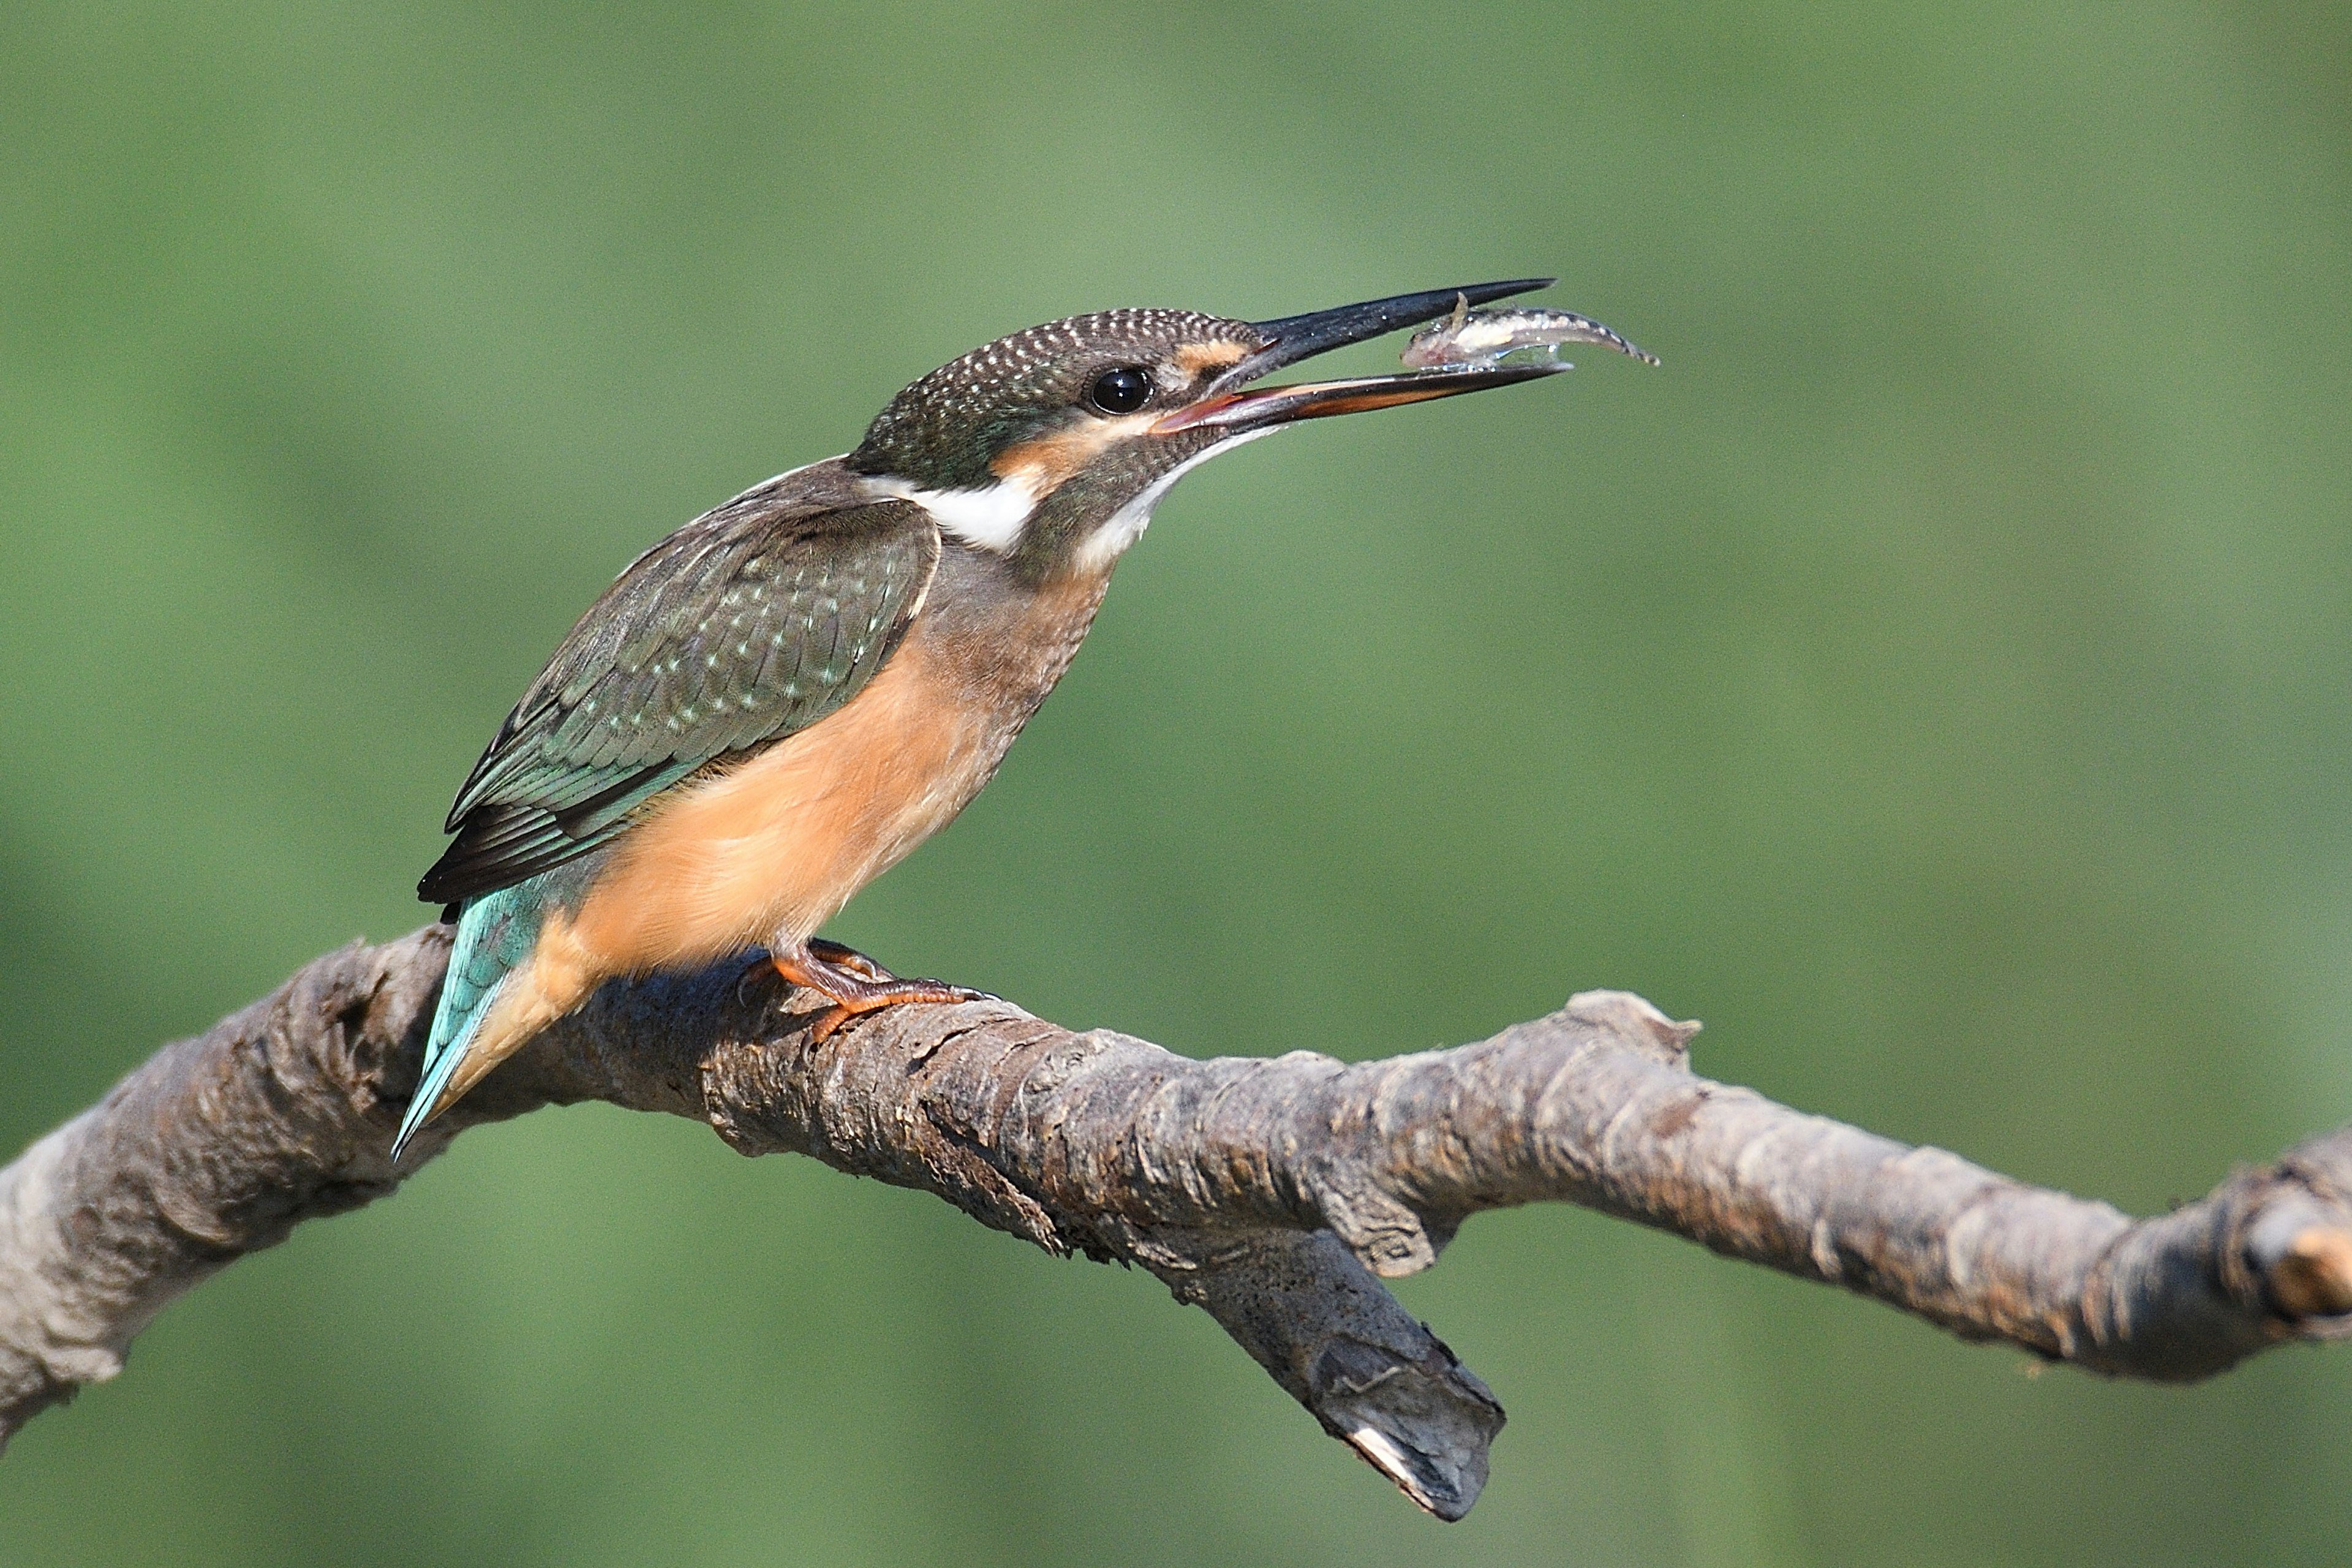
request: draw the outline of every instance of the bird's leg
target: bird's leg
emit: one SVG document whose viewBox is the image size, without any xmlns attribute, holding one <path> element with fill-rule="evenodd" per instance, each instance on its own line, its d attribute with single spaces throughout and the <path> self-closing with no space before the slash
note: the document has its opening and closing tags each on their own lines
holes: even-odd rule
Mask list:
<svg viewBox="0 0 2352 1568">
<path fill-rule="evenodd" d="M 852 1017 L 887 1006 L 912 1003 L 949 1004 L 992 999 L 986 993 L 934 980 L 898 978 L 855 950 L 820 940 L 791 940 L 781 937 L 771 945 L 770 961 L 778 973 L 789 984 L 816 991 L 834 1005 L 813 1026 L 813 1037 L 821 1043 Z"/>
<path fill-rule="evenodd" d="M 898 978 L 869 956 L 849 946 L 820 938 L 809 938 L 806 944 L 809 954 L 821 962 L 846 970 L 863 979 L 875 982 L 887 982 Z"/>
</svg>

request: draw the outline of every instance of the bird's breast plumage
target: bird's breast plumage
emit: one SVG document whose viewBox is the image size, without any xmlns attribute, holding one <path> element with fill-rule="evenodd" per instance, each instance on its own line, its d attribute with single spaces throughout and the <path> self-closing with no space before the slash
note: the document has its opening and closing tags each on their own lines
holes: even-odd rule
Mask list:
<svg viewBox="0 0 2352 1568">
<path fill-rule="evenodd" d="M 981 791 L 1081 645 L 1103 592 L 1104 579 L 1068 579 L 1038 586 L 1005 584 L 1000 564 L 950 548 L 930 596 L 884 668 L 856 698 L 821 721 L 735 764 L 715 769 L 652 803 L 616 844 L 565 935 L 592 954 L 591 969 L 617 973 L 708 961 L 745 946 L 812 934 L 860 889 L 952 819 Z"/>
</svg>

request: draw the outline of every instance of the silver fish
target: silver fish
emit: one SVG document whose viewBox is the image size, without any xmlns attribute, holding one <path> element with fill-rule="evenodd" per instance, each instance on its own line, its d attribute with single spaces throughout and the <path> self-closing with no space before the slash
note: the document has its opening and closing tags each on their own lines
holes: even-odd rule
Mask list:
<svg viewBox="0 0 2352 1568">
<path fill-rule="evenodd" d="M 1409 341 L 1401 357 L 1405 365 L 1418 369 L 1454 368 L 1492 365 L 1513 353 L 1531 350 L 1552 351 L 1569 343 L 1590 343 L 1608 347 L 1654 366 L 1662 362 L 1602 324 L 1570 311 L 1533 307 L 1470 310 L 1465 297 L 1460 295 L 1449 318 L 1423 330 Z"/>
</svg>

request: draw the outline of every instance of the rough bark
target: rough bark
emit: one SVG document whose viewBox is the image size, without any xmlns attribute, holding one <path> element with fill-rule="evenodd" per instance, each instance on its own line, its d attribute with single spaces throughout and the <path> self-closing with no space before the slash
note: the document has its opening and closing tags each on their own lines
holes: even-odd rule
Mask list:
<svg viewBox="0 0 2352 1568">
<path fill-rule="evenodd" d="M 385 1152 L 410 1090 L 446 952 L 447 930 L 433 926 L 387 946 L 335 952 L 202 1037 L 163 1047 L 91 1110 L 37 1142 L 0 1174 L 0 1440 L 81 1384 L 114 1375 L 132 1338 L 181 1292 L 304 1221 L 383 1196 L 468 1126 L 589 1098 L 704 1120 L 742 1153 L 793 1152 L 946 1198 L 977 1219 L 1047 1248 L 1139 1265 L 1211 1313 L 1307 1409 L 1432 1513 L 1457 1520 L 1476 1498 L 1503 1413 L 1487 1388 L 1378 1282 L 1427 1267 L 1468 1215 L 1532 1201 L 1571 1201 L 1679 1234 L 1722 1252 L 1876 1298 L 1973 1340 L 2001 1340 L 2097 1373 L 2163 1380 L 2199 1379 L 2281 1342 L 2352 1336 L 2352 1126 L 2312 1140 L 2270 1166 L 2236 1173 L 2206 1198 L 2152 1220 L 2011 1181 L 1937 1149 L 1907 1146 L 1691 1074 L 1685 1051 L 1692 1032 L 1629 994 L 1597 992 L 1478 1044 L 1351 1066 L 1312 1054 L 1194 1061 L 1108 1030 L 1072 1034 L 1000 1002 L 887 1009 L 815 1042 L 817 1004 L 733 966 L 606 990 L 492 1075 L 394 1169 Z"/>
</svg>

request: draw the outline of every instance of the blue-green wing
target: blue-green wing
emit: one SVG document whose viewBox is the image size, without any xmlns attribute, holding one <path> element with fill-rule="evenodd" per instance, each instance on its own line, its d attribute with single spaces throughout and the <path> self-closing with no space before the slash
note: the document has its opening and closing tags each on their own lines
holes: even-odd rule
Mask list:
<svg viewBox="0 0 2352 1568">
<path fill-rule="evenodd" d="M 456 799 L 446 826 L 457 837 L 418 886 L 426 901 L 454 903 L 505 888 L 593 850 L 626 827 L 634 812 L 654 795 L 702 768 L 805 729 L 850 700 L 885 664 L 929 587 L 940 551 L 936 527 L 919 506 L 898 500 L 822 506 L 772 481 L 687 525 L 636 560 L 578 623 L 501 728 Z"/>
</svg>

